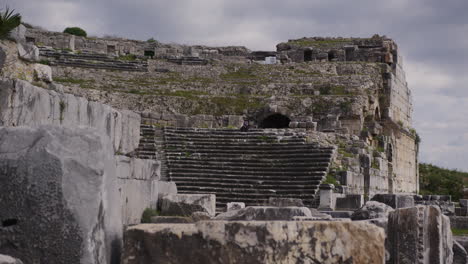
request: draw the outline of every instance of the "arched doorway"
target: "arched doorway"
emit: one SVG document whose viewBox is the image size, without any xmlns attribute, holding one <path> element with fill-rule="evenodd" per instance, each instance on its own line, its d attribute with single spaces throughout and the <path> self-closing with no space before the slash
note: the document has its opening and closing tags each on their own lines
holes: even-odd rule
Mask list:
<svg viewBox="0 0 468 264">
<path fill-rule="evenodd" d="M 273 114 L 263 119 L 260 123 L 260 127 L 263 128 L 288 128 L 291 120 L 287 116 L 280 114 Z"/>
</svg>

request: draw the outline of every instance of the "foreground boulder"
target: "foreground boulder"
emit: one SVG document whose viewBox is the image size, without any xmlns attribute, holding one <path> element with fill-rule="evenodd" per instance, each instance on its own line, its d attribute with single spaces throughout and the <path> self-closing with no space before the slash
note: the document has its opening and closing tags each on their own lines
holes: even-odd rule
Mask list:
<svg viewBox="0 0 468 264">
<path fill-rule="evenodd" d="M 37 128 L 20 127 L 14 128 L 0 128 L 0 220 L 3 226 L 0 230 L 0 253 L 19 258 L 25 263 L 81 263 L 85 264 L 106 263 L 115 263 L 119 260 L 122 235 L 122 228 L 120 206 L 112 144 L 108 137 L 99 135 L 95 130 L 79 128 L 67 129 L 62 127 L 46 126 Z"/>
<path fill-rule="evenodd" d="M 393 264 L 427 263 L 436 264 L 450 264 L 453 260 L 453 246 L 452 233 L 450 229 L 450 221 L 448 217 L 443 215 L 439 207 L 433 206 L 418 206 L 414 207 L 400 209 L 390 212 L 388 222 L 388 235 L 387 244 L 390 255 L 390 260 L 386 263 Z"/>
<path fill-rule="evenodd" d="M 312 218 L 313 216 L 309 208 L 303 207 L 279 207 L 257 206 L 251 206 L 239 210 L 235 210 L 220 214 L 214 218 L 217 220 L 242 221 L 255 221 L 278 220 L 289 221 L 294 220 L 295 217 L 307 217 Z"/>
<path fill-rule="evenodd" d="M 284 221 L 259 221 L 249 222 L 204 221 L 193 224 L 146 224 L 130 227 L 126 232 L 123 259 L 123 264 L 142 264 L 159 263 L 184 264 L 188 263 L 197 264 L 240 263 L 258 264 L 307 263 L 372 263 L 383 264 L 385 252 L 384 243 L 385 236 L 382 229 L 371 224 L 352 222 L 333 222 L 311 221 L 300 222 Z"/>
<path fill-rule="evenodd" d="M 208 215 L 213 216 L 215 215 L 216 205 L 216 196 L 213 194 L 166 194 L 161 197 L 161 211 L 163 215 L 174 216 L 189 216 L 195 212 L 206 212 Z"/>
</svg>

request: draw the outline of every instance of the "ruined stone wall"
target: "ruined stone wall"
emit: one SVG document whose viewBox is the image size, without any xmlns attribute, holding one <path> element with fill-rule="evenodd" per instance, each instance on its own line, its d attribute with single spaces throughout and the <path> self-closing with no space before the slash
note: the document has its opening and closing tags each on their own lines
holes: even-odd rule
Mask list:
<svg viewBox="0 0 468 264">
<path fill-rule="evenodd" d="M 402 68 L 401 57 L 396 65 L 395 63 L 393 72 L 389 73 L 388 87 L 388 91 L 387 95 L 389 100 L 388 116 L 392 121 L 405 127 L 411 127 L 412 123 L 411 117 L 413 109 L 412 105 L 412 101 L 411 92 L 408 87 L 406 80 L 405 73 Z"/>
<path fill-rule="evenodd" d="M 419 191 L 419 180 L 417 158 L 417 151 L 415 141 L 413 136 L 406 133 L 401 133 L 395 136 L 393 150 L 393 172 L 394 176 L 393 185 L 393 191 L 396 193 L 414 193 Z"/>
<path fill-rule="evenodd" d="M 26 41 L 34 44 L 38 46 L 48 46 L 53 47 L 59 49 L 67 49 L 74 50 L 75 38 L 77 38 L 73 35 L 64 33 L 48 31 L 40 29 L 34 28 L 27 28 L 25 33 Z"/>
</svg>

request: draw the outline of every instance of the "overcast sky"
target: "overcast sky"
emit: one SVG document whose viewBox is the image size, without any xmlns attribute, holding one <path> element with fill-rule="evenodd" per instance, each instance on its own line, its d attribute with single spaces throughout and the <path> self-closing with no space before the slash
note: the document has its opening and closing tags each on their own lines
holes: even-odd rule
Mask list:
<svg viewBox="0 0 468 264">
<path fill-rule="evenodd" d="M 422 139 L 420 160 L 449 168 L 457 168 L 468 172 L 468 0 L 281 0 L 74 0 L 2 0 L 3 4 L 15 9 L 23 15 L 23 20 L 50 30 L 61 31 L 68 26 L 80 26 L 93 36 L 114 35 L 130 38 L 145 40 L 151 37 L 166 43 L 173 42 L 185 44 L 226 45 L 242 45 L 254 50 L 274 50 L 276 44 L 287 39 L 314 36 L 369 37 L 376 33 L 388 36 L 396 40 L 403 55 L 409 86 L 413 93 L 414 109 L 413 124 Z"/>
</svg>

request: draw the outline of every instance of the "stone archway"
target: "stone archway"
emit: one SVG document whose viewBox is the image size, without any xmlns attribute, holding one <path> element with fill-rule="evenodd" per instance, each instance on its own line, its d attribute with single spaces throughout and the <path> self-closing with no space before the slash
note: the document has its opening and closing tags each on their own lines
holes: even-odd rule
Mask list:
<svg viewBox="0 0 468 264">
<path fill-rule="evenodd" d="M 290 118 L 284 115 L 277 113 L 270 115 L 263 119 L 260 123 L 260 128 L 288 128 L 291 121 Z"/>
</svg>

